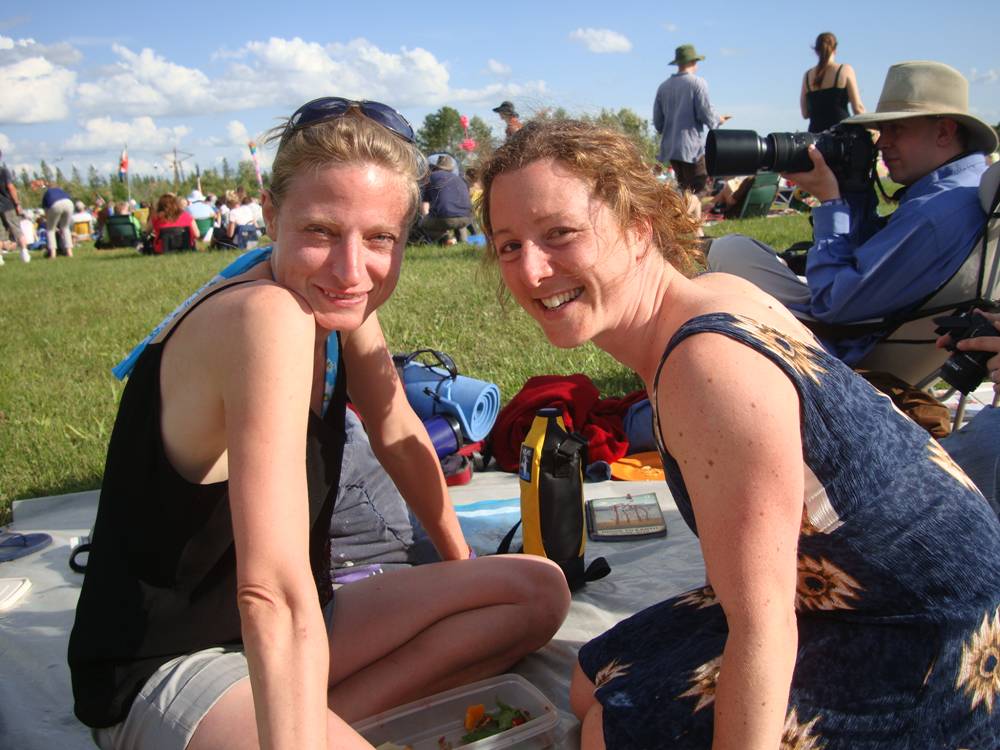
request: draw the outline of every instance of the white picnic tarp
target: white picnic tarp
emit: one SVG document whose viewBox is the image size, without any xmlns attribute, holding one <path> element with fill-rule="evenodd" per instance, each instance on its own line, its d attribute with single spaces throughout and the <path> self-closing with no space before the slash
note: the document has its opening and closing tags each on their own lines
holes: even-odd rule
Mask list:
<svg viewBox="0 0 1000 750">
<path fill-rule="evenodd" d="M 0 577 L 29 577 L 33 587 L 16 607 L 0 615 L 0 746 L 22 750 L 84 750 L 93 747 L 88 730 L 74 718 L 66 655 L 68 639 L 82 577 L 69 569 L 68 562 L 72 542 L 89 532 L 96 513 L 96 491 L 15 502 L 12 531 L 42 531 L 51 534 L 54 542 L 42 551 L 0 565 Z M 604 555 L 613 569 L 607 578 L 588 584 L 574 595 L 569 617 L 548 646 L 522 661 L 514 670 L 535 684 L 564 714 L 562 747 L 576 747 L 576 733 L 569 713 L 568 688 L 578 646 L 641 608 L 704 583 L 704 569 L 698 543 L 682 521 L 664 482 L 606 482 L 585 484 L 587 499 L 655 491 L 667 520 L 668 536 L 664 539 L 610 543 L 587 542 L 586 562 Z M 477 501 L 517 497 L 519 489 L 516 475 L 497 472 L 481 472 L 468 485 L 452 488 L 451 495 L 456 506 Z"/>
</svg>

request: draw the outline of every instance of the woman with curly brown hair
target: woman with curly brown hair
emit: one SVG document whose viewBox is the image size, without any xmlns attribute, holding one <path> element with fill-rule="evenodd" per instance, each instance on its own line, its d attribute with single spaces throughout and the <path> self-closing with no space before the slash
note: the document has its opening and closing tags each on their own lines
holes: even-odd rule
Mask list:
<svg viewBox="0 0 1000 750">
<path fill-rule="evenodd" d="M 159 198 L 149 220 L 149 227 L 153 234 L 153 253 L 158 254 L 164 253 L 164 247 L 162 234 L 164 229 L 175 227 L 187 228 L 189 232 L 190 243 L 189 248 L 194 250 L 196 240 L 199 235 L 196 224 L 191 214 L 183 210 L 177 196 L 172 193 L 166 193 Z"/>
<path fill-rule="evenodd" d="M 625 620 L 581 648 L 570 701 L 582 724 L 582 747 L 705 749 L 992 747 L 1000 725 L 998 664 L 1000 637 L 1000 525 L 982 496 L 936 441 L 839 360 L 828 354 L 782 304 L 744 280 L 720 272 L 695 276 L 700 261 L 692 247 L 692 227 L 676 194 L 656 180 L 626 137 L 582 122 L 530 123 L 500 148 L 483 168 L 482 222 L 505 286 L 556 347 L 574 347 L 589 340 L 635 371 L 644 381 L 654 408 L 655 429 L 670 491 L 685 521 L 699 535 L 709 585 L 660 602 Z"/>
</svg>

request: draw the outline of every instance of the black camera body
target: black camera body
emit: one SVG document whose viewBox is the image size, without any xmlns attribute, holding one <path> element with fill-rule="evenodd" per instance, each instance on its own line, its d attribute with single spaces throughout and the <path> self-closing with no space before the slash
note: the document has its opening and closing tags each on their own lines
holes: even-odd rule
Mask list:
<svg viewBox="0 0 1000 750">
<path fill-rule="evenodd" d="M 843 192 L 858 192 L 864 190 L 873 182 L 874 166 L 877 152 L 869 132 L 861 126 L 839 124 L 821 133 L 815 134 L 806 132 L 784 133 L 772 133 L 763 138 L 752 130 L 710 130 L 706 144 L 706 167 L 711 176 L 729 176 L 753 174 L 762 170 L 777 172 L 806 172 L 814 168 L 808 153 L 809 145 L 814 144 L 836 177 Z"/>
<path fill-rule="evenodd" d="M 955 347 L 959 341 L 970 338 L 1000 335 L 993 323 L 979 313 L 967 312 L 959 315 L 934 318 L 937 325 L 936 333 L 940 335 L 949 334 L 952 343 L 946 348 L 953 353 L 941 368 L 941 378 L 964 394 L 970 393 L 983 381 L 987 374 L 986 362 L 996 353 L 987 351 L 961 351 Z"/>
</svg>

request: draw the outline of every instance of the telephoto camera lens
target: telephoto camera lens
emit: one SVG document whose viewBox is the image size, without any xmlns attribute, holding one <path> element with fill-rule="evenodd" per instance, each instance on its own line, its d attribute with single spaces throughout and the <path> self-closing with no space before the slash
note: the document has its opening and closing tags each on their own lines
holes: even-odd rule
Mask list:
<svg viewBox="0 0 1000 750">
<path fill-rule="evenodd" d="M 708 135 L 706 145 L 706 167 L 711 176 L 733 176 L 753 174 L 761 170 L 780 172 L 799 172 L 813 169 L 807 150 L 809 145 L 818 140 L 816 135 L 809 133 L 772 133 L 764 137 L 751 130 L 711 130 Z"/>
</svg>

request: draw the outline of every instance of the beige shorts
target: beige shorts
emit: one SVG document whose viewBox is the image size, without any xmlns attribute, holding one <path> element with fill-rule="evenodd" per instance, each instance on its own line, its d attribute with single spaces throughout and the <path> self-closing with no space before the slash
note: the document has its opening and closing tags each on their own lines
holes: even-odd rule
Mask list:
<svg viewBox="0 0 1000 750">
<path fill-rule="evenodd" d="M 93 739 L 101 750 L 184 750 L 204 717 L 215 704 L 233 685 L 249 676 L 247 659 L 241 647 L 215 647 L 178 657 L 162 665 L 144 684 L 123 721 L 111 727 L 92 730 Z M 328 633 L 332 625 L 333 600 L 323 609 Z"/>
</svg>

